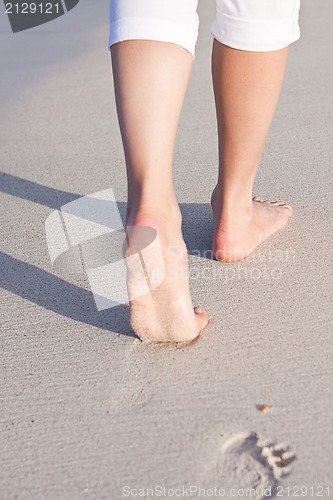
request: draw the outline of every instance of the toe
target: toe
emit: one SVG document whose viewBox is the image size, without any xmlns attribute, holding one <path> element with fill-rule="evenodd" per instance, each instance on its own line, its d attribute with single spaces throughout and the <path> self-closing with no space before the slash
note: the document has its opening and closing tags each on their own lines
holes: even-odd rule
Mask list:
<svg viewBox="0 0 333 500">
<path fill-rule="evenodd" d="M 279 206 L 279 207 L 288 211 L 289 211 L 290 216 L 291 215 L 293 211 L 291 206 L 287 204 L 278 202 L 277 206 Z"/>
<path fill-rule="evenodd" d="M 268 203 L 278 206 L 282 207 L 287 208 L 290 210 L 292 210 L 292 207 L 289 205 L 283 202 L 279 201 L 271 201 L 267 200 Z"/>
<path fill-rule="evenodd" d="M 197 320 L 199 324 L 200 331 L 204 329 L 207 326 L 208 322 L 208 315 L 204 308 L 200 307 L 202 306 L 198 306 L 194 308 L 194 310 Z"/>
<path fill-rule="evenodd" d="M 284 208 L 290 211 L 290 215 L 292 214 L 293 210 L 291 206 L 287 204 L 284 204 L 283 207 Z"/>
<path fill-rule="evenodd" d="M 254 196 L 252 200 L 256 202 L 263 202 L 262 198 L 261 198 L 258 196 Z"/>
<path fill-rule="evenodd" d="M 264 200 L 268 207 L 269 205 L 271 206 L 277 207 L 279 208 L 284 209 L 289 212 L 289 216 L 291 216 L 293 211 L 291 206 L 283 202 L 277 201 Z"/>
</svg>

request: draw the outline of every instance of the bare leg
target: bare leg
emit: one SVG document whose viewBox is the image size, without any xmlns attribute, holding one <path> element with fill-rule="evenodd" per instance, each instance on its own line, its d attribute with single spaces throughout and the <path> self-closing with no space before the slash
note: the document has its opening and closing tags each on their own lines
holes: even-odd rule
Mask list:
<svg viewBox="0 0 333 500">
<path fill-rule="evenodd" d="M 156 230 L 163 247 L 164 266 L 166 273 L 163 283 L 149 294 L 131 301 L 131 321 L 133 328 L 142 340 L 177 341 L 189 341 L 196 337 L 206 325 L 208 321 L 206 312 L 200 308 L 193 310 L 189 287 L 187 252 L 181 231 L 181 216 L 173 188 L 172 169 L 174 147 L 178 123 L 192 65 L 192 56 L 184 49 L 174 44 L 151 41 L 136 40 L 122 42 L 114 45 L 111 50 L 117 107 L 126 160 L 128 179 L 128 198 L 127 225 L 136 228 L 148 226 Z M 131 253 L 131 246 L 137 237 L 134 228 L 128 238 L 127 252 Z M 131 299 L 131 284 L 136 280 L 129 271 L 128 282 L 129 294 Z M 153 262 L 158 256 L 150 255 Z"/>
<path fill-rule="evenodd" d="M 284 75 L 288 52 L 288 48 L 272 52 L 250 52 L 233 49 L 214 40 L 212 59 L 212 71 L 218 124 L 219 144 L 219 171 L 218 182 L 212 196 L 212 203 L 215 229 L 213 240 L 213 253 L 218 260 L 231 261 L 241 260 L 251 253 L 261 242 L 285 225 L 291 215 L 291 208 L 283 203 L 263 201 L 259 199 L 252 200 L 253 185 L 280 93 Z"/>
</svg>

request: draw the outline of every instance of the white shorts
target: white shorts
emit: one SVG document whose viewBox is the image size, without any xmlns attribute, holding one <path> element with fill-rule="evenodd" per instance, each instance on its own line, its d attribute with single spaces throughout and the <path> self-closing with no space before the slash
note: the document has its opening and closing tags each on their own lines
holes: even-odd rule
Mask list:
<svg viewBox="0 0 333 500">
<path fill-rule="evenodd" d="M 211 32 L 215 39 L 224 44 L 237 49 L 252 51 L 272 51 L 284 48 L 299 38 L 300 34 L 298 20 L 300 5 L 300 0 L 216 0 L 216 14 L 211 27 Z M 109 46 L 121 41 L 138 39 L 145 40 L 153 40 L 178 44 L 186 49 L 194 56 L 198 32 L 199 19 L 197 13 L 198 0 L 110 0 L 110 25 Z"/>
</svg>

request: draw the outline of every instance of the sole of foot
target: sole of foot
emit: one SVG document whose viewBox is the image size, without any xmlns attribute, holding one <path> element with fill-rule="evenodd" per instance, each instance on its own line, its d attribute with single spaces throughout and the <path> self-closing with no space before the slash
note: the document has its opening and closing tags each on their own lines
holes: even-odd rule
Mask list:
<svg viewBox="0 0 333 500">
<path fill-rule="evenodd" d="M 186 247 L 182 238 L 179 223 L 173 232 L 171 221 L 165 222 L 163 218 L 142 216 L 132 217 L 131 225 L 127 225 L 127 238 L 124 250 L 125 261 L 127 268 L 127 285 L 130 304 L 130 320 L 132 328 L 142 341 L 184 343 L 193 342 L 208 323 L 208 317 L 206 311 L 200 307 L 193 308 L 189 285 L 188 256 Z"/>
</svg>

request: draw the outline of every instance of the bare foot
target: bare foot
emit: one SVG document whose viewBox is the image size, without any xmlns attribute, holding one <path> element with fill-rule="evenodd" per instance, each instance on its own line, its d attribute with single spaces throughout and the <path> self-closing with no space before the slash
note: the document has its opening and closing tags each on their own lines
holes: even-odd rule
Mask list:
<svg viewBox="0 0 333 500">
<path fill-rule="evenodd" d="M 212 197 L 212 205 L 214 220 L 214 233 L 212 245 L 213 252 L 216 259 L 227 262 L 233 262 L 241 260 L 245 258 L 249 255 L 265 240 L 275 232 L 279 230 L 285 226 L 292 214 L 292 208 L 287 204 L 280 202 L 265 201 L 258 197 L 254 197 L 251 204 L 244 209 L 234 208 L 234 210 L 228 209 L 228 215 L 225 215 L 224 211 L 216 189 L 215 187 Z"/>
<path fill-rule="evenodd" d="M 196 338 L 208 322 L 207 312 L 200 307 L 193 309 L 189 288 L 188 255 L 181 231 L 181 217 L 178 206 L 174 210 L 169 207 L 164 211 L 159 208 L 155 209 L 142 207 L 130 210 L 127 225 L 127 241 L 125 251 L 127 269 L 127 284 L 130 302 L 130 318 L 132 327 L 141 340 L 151 340 L 161 342 L 188 342 Z M 154 233 L 155 238 L 150 238 L 149 231 Z"/>
</svg>

